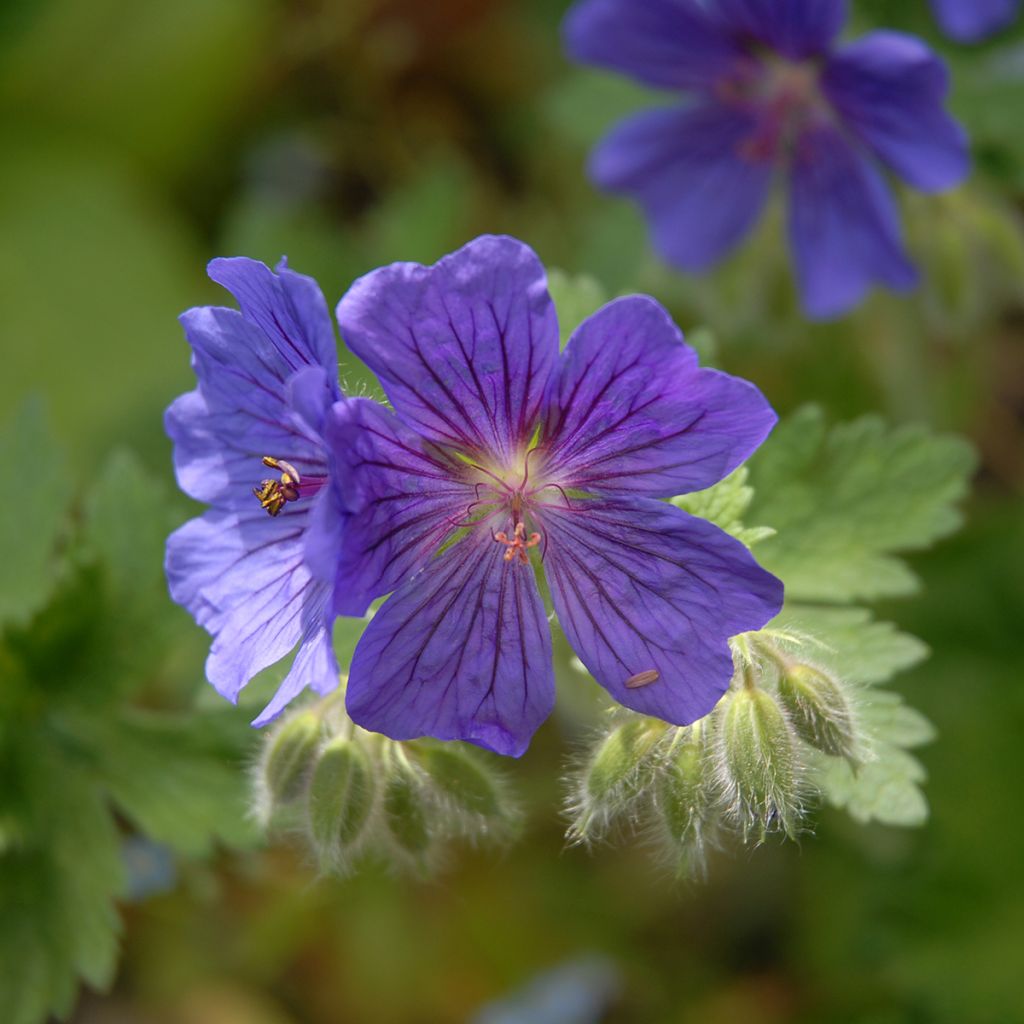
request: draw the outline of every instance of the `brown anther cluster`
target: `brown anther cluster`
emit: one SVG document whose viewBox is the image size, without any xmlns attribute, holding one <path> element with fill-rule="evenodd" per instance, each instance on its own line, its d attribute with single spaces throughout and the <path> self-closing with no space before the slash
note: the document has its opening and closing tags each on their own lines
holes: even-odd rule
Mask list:
<svg viewBox="0 0 1024 1024">
<path fill-rule="evenodd" d="M 535 547 L 540 543 L 541 537 L 539 533 L 532 533 L 527 537 L 524 523 L 520 520 L 515 526 L 513 536 L 511 540 L 505 532 L 499 531 L 494 534 L 494 540 L 506 545 L 507 549 L 504 555 L 504 560 L 509 563 L 518 555 L 519 560 L 526 565 L 530 562 L 527 553 L 527 549 Z"/>
<path fill-rule="evenodd" d="M 253 493 L 259 501 L 262 508 L 272 516 L 277 516 L 288 501 L 296 501 L 299 496 L 300 473 L 288 462 L 265 455 L 262 460 L 264 465 L 281 471 L 281 477 L 279 481 L 264 479 L 259 487 L 253 487 Z"/>
</svg>

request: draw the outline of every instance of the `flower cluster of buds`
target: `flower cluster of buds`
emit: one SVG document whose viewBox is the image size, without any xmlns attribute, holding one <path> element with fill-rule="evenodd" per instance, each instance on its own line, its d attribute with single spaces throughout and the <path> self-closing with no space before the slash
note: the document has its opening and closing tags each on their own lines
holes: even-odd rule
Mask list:
<svg viewBox="0 0 1024 1024">
<path fill-rule="evenodd" d="M 398 742 L 355 726 L 344 712 L 343 694 L 335 693 L 313 706 L 289 714 L 266 739 L 257 770 L 255 813 L 265 827 L 292 832 L 313 852 L 322 870 L 345 875 L 367 856 L 422 874 L 430 871 L 451 837 L 509 839 L 518 827 L 519 815 L 489 757 L 464 745 L 426 740 Z"/>
<path fill-rule="evenodd" d="M 819 753 L 841 757 L 856 765 L 866 758 L 866 745 L 858 726 L 855 695 L 849 685 L 819 666 L 798 660 L 792 650 L 802 644 L 797 638 L 767 630 L 733 638 L 735 673 L 728 690 L 711 714 L 689 726 L 677 727 L 629 712 L 619 711 L 572 778 L 569 839 L 584 843 L 603 836 L 614 827 L 624 826 L 652 837 L 682 877 L 703 873 L 707 851 L 731 838 L 759 844 L 774 832 L 793 838 L 804 825 L 809 798 L 814 794 L 814 766 Z"/>
</svg>

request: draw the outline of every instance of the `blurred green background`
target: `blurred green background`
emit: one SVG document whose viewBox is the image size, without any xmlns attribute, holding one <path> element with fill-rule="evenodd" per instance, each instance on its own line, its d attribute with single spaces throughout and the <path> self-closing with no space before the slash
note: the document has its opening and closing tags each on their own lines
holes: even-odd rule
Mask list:
<svg viewBox="0 0 1024 1024">
<path fill-rule="evenodd" d="M 348 880 L 317 880 L 308 862 L 283 844 L 174 860 L 124 908 L 123 960 L 111 993 L 82 993 L 72 1019 L 83 1024 L 418 1024 L 453 1021 L 541 1021 L 537 1010 L 480 1009 L 528 993 L 606 1005 L 604 1013 L 544 1021 L 978 1023 L 1024 1022 L 1021 760 L 1024 714 L 1020 643 L 1024 621 L 1024 139 L 1024 27 L 974 49 L 953 48 L 936 35 L 924 0 L 854 0 L 855 27 L 904 26 L 924 35 L 951 60 L 955 109 L 974 139 L 977 169 L 966 187 L 944 197 L 903 196 L 910 243 L 927 279 L 911 298 L 876 295 L 851 318 L 810 326 L 796 312 L 775 214 L 742 253 L 710 278 L 686 279 L 659 266 L 647 250 L 643 223 L 630 204 L 595 194 L 582 173 L 587 150 L 616 117 L 651 100 L 633 85 L 567 64 L 557 36 L 566 0 L 9 0 L 0 5 L 0 339 L 7 418 L 27 394 L 40 394 L 83 488 L 113 448 L 128 445 L 174 492 L 161 410 L 193 381 L 176 315 L 189 306 L 223 300 L 203 271 L 215 254 L 279 259 L 318 278 L 332 306 L 355 276 L 392 259 L 432 261 L 482 231 L 511 232 L 535 247 L 547 265 L 595 276 L 609 291 L 648 290 L 668 305 L 684 329 L 710 328 L 719 364 L 756 381 L 781 412 L 813 399 L 838 420 L 869 411 L 967 434 L 982 460 L 965 532 L 914 562 L 927 584 L 923 596 L 882 610 L 933 648 L 932 659 L 896 684 L 939 727 L 940 739 L 922 753 L 934 815 L 920 831 L 860 827 L 827 811 L 804 842 L 716 859 L 707 886 L 678 886 L 637 844 L 596 850 L 566 849 L 558 810 L 567 727 L 550 722 L 512 773 L 531 812 L 524 837 L 512 850 L 456 850 L 439 881 L 420 883 L 372 868 Z M 210 699 L 201 680 L 205 638 L 167 601 L 176 652 L 155 688 L 182 702 Z M 20 450 L 6 471 L 9 503 L 33 483 L 33 452 Z M 350 389 L 372 386 L 356 364 L 342 360 Z M 188 503 L 173 497 L 174 516 L 185 519 Z"/>
</svg>

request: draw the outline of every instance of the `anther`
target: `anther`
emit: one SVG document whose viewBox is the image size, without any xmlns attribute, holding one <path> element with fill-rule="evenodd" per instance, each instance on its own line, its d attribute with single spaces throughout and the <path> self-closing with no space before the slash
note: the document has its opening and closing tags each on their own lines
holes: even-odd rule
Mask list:
<svg viewBox="0 0 1024 1024">
<path fill-rule="evenodd" d="M 259 501 L 262 508 L 272 516 L 277 516 L 288 501 L 298 500 L 301 477 L 298 471 L 288 462 L 265 455 L 261 461 L 267 467 L 281 470 L 280 481 L 264 479 L 259 486 L 253 488 L 253 494 Z"/>
<path fill-rule="evenodd" d="M 524 564 L 529 564 L 527 549 L 535 547 L 540 543 L 541 537 L 539 533 L 532 533 L 527 536 L 525 526 L 522 521 L 517 521 L 511 540 L 504 531 L 494 532 L 493 539 L 497 542 L 505 544 L 507 549 L 504 555 L 504 561 L 510 562 L 517 557 Z"/>
</svg>

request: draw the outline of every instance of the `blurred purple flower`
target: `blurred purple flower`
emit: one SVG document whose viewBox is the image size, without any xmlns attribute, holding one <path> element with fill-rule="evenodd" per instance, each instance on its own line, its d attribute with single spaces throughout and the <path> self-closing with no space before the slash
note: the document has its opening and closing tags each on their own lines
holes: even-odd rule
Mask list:
<svg viewBox="0 0 1024 1024">
<path fill-rule="evenodd" d="M 633 197 L 645 208 L 656 248 L 667 261 L 688 271 L 704 271 L 719 261 L 749 233 L 761 213 L 776 175 L 783 172 L 788 186 L 788 230 L 805 311 L 813 318 L 833 318 L 857 304 L 873 282 L 904 290 L 916 284 L 916 273 L 902 246 L 896 209 L 876 160 L 922 191 L 939 191 L 957 184 L 968 171 L 965 133 L 943 108 L 949 80 L 944 65 L 918 38 L 883 30 L 838 48 L 833 44 L 847 14 L 844 0 L 720 0 L 712 5 L 693 0 L 579 0 L 567 15 L 564 33 L 573 58 L 622 72 L 654 87 L 688 92 L 686 104 L 634 115 L 615 128 L 594 152 L 589 172 L 601 187 Z"/>
<path fill-rule="evenodd" d="M 963 43 L 978 42 L 1008 26 L 1016 18 L 1020 0 L 931 0 L 936 16 L 943 31 L 952 38 Z"/>
<path fill-rule="evenodd" d="M 541 263 L 528 247 L 509 237 L 482 237 L 431 267 L 399 262 L 357 280 L 337 307 L 344 341 L 380 378 L 395 412 L 363 398 L 334 406 L 329 433 L 349 494 L 336 593 L 338 613 L 361 615 L 374 597 L 395 592 L 369 623 L 352 660 L 347 691 L 348 714 L 360 725 L 401 740 L 421 736 L 465 740 L 518 757 L 552 708 L 555 695 L 550 632 L 530 553 L 540 557 L 561 626 L 586 667 L 618 702 L 681 725 L 709 713 L 733 674 L 728 637 L 763 626 L 781 608 L 782 583 L 759 567 L 745 547 L 716 527 L 656 498 L 708 488 L 744 461 L 770 432 L 777 417 L 753 384 L 701 367 L 664 309 L 648 297 L 625 297 L 606 305 L 578 328 L 560 357 L 556 316 Z"/>
<path fill-rule="evenodd" d="M 257 260 L 215 259 L 209 266 L 210 277 L 233 293 L 241 308 L 207 307 L 191 309 L 181 316 L 198 382 L 196 389 L 178 398 L 166 412 L 166 430 L 173 441 L 176 475 L 183 491 L 212 508 L 172 533 L 167 546 L 166 569 L 171 593 L 214 638 L 206 666 L 208 680 L 231 702 L 254 675 L 299 647 L 291 668 L 272 701 L 252 724 L 265 725 L 307 686 L 322 694 L 339 685 L 331 639 L 331 583 L 339 540 L 338 497 L 322 432 L 328 410 L 341 398 L 337 377 L 336 341 L 327 306 L 316 282 L 279 265 L 276 274 Z"/>
</svg>

